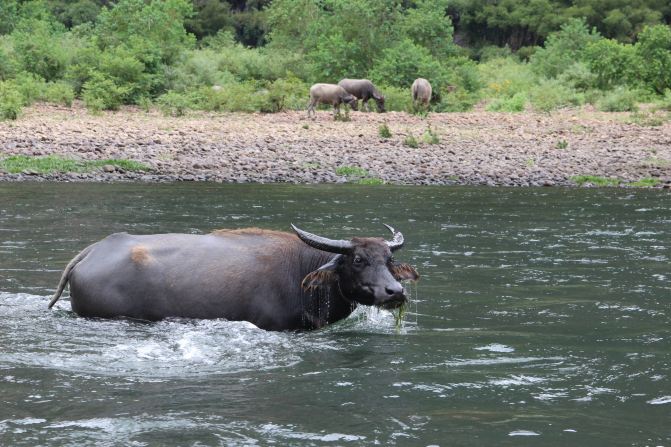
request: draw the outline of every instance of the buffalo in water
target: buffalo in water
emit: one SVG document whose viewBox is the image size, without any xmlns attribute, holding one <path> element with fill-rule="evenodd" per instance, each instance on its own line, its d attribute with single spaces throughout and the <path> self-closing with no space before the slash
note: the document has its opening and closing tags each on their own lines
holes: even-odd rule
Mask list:
<svg viewBox="0 0 671 447">
<path fill-rule="evenodd" d="M 395 261 L 391 253 L 403 247 L 404 239 L 401 233 L 386 225 L 393 235 L 391 240 L 371 237 L 356 237 L 349 240 L 333 240 L 306 232 L 291 225 L 296 234 L 260 229 L 219 230 L 206 235 L 172 234 L 144 235 L 114 234 L 87 247 L 67 264 L 49 307 L 54 306 L 69 281 L 72 310 L 81 316 L 107 318 L 123 317 L 151 321 L 172 317 L 248 321 L 265 330 L 306 330 L 318 328 L 345 318 L 360 304 L 392 309 L 399 307 L 407 301 L 406 293 L 399 281 L 419 279 L 418 272 L 409 265 Z"/>
</svg>

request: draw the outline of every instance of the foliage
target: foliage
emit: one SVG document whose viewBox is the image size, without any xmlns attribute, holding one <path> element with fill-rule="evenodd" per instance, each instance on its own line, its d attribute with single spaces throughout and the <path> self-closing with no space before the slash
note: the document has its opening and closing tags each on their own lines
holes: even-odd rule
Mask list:
<svg viewBox="0 0 671 447">
<path fill-rule="evenodd" d="M 417 148 L 419 147 L 419 143 L 416 138 L 412 133 L 408 132 L 408 133 L 403 142 L 405 146 L 412 148 Z"/>
<path fill-rule="evenodd" d="M 98 112 L 102 110 L 117 110 L 123 103 L 123 99 L 128 93 L 127 89 L 116 84 L 113 79 L 99 72 L 94 72 L 88 81 L 83 85 L 82 92 L 82 96 L 87 108 L 94 112 Z"/>
<path fill-rule="evenodd" d="M 589 175 L 578 175 L 571 177 L 571 180 L 579 186 L 591 185 L 603 187 L 606 186 L 617 186 L 620 184 L 620 180 L 615 178 L 608 178 L 599 176 Z"/>
<path fill-rule="evenodd" d="M 120 159 L 92 160 L 79 160 L 61 157 L 62 156 L 52 155 L 41 157 L 34 157 L 22 155 L 13 155 L 0 160 L 0 168 L 10 173 L 19 173 L 28 170 L 42 174 L 51 173 L 84 172 L 89 172 L 98 169 L 106 165 L 113 165 L 127 171 L 145 171 L 150 169 L 146 165 L 132 160 Z"/>
<path fill-rule="evenodd" d="M 640 69 L 642 62 L 636 52 L 635 48 L 631 45 L 625 45 L 609 39 L 601 39 L 589 43 L 585 49 L 584 55 L 590 70 L 594 75 L 596 79 L 596 87 L 603 89 L 609 89 L 619 85 L 632 85 L 636 83 L 639 78 L 638 70 Z"/>
<path fill-rule="evenodd" d="M 529 91 L 528 99 L 533 108 L 538 111 L 549 112 L 557 109 L 580 105 L 584 102 L 584 97 L 568 86 L 556 79 L 542 80 L 537 86 L 532 87 Z"/>
<path fill-rule="evenodd" d="M 0 81 L 0 121 L 7 120 L 14 120 L 18 118 L 23 106 L 23 99 L 16 89 L 7 81 Z"/>
<path fill-rule="evenodd" d="M 429 144 L 434 144 L 432 145 L 438 144 L 440 143 L 440 139 L 437 133 L 432 129 L 430 125 L 428 125 L 427 128 L 422 137 L 423 142 Z"/>
<path fill-rule="evenodd" d="M 378 88 L 385 97 L 385 108 L 389 111 L 408 111 L 412 110 L 412 96 L 409 88 L 401 88 L 388 85 L 378 85 Z"/>
<path fill-rule="evenodd" d="M 623 87 L 620 86 L 611 91 L 606 92 L 597 102 L 597 108 L 602 111 L 611 112 L 615 112 L 634 111 L 638 110 L 638 103 L 640 96 L 640 92 Z"/>
<path fill-rule="evenodd" d="M 519 92 L 509 97 L 500 97 L 495 99 L 486 106 L 487 111 L 502 112 L 524 112 L 527 100 L 527 96 L 524 92 Z"/>
<path fill-rule="evenodd" d="M 391 138 L 392 134 L 386 122 L 379 126 L 378 130 L 378 134 L 381 138 L 386 139 Z"/>
<path fill-rule="evenodd" d="M 372 79 L 386 97 L 387 110 L 412 111 L 409 87 L 416 77 L 428 78 L 433 88 L 431 110 L 440 112 L 465 111 L 484 99 L 489 110 L 519 111 L 529 103 L 534 109 L 544 111 L 591 102 L 606 110 L 634 110 L 637 101 L 658 101 L 671 87 L 671 26 L 671 4 L 662 0 L 582 0 L 578 3 L 547 0 L 347 0 L 1 0 L 0 5 L 0 80 L 3 84 L 5 103 L 27 105 L 38 99 L 68 105 L 78 97 L 93 111 L 118 108 L 123 104 L 150 104 L 154 100 L 166 113 L 180 115 L 188 109 L 273 112 L 305 108 L 309 86 L 315 82 L 336 82 L 343 77 Z"/>
<path fill-rule="evenodd" d="M 355 176 L 362 177 L 368 175 L 368 171 L 363 168 L 355 166 L 343 166 L 336 168 L 335 173 L 340 176 L 349 176 L 347 177 Z"/>
<path fill-rule="evenodd" d="M 628 186 L 635 187 L 655 187 L 661 184 L 663 182 L 658 178 L 653 178 L 647 177 L 649 178 L 643 178 L 635 182 L 632 182 L 628 184 Z"/>
<path fill-rule="evenodd" d="M 602 38 L 594 29 L 590 30 L 584 20 L 578 19 L 572 19 L 561 26 L 561 30 L 555 33 L 550 34 L 546 40 L 543 48 L 537 49 L 530 59 L 530 63 L 532 68 L 536 73 L 549 78 L 556 77 L 569 67 L 575 62 L 583 59 L 583 53 L 589 44 Z"/>
<path fill-rule="evenodd" d="M 663 94 L 665 90 L 671 88 L 671 26 L 667 25 L 658 25 L 645 28 L 638 36 L 638 41 L 635 48 L 637 56 L 644 62 L 641 66 L 641 75 L 646 84 L 659 94 Z"/>
</svg>

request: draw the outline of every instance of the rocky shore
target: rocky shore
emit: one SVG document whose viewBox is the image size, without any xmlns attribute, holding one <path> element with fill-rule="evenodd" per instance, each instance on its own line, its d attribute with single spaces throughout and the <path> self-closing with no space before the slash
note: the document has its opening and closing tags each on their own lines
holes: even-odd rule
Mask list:
<svg viewBox="0 0 671 447">
<path fill-rule="evenodd" d="M 645 178 L 659 179 L 657 186 L 671 188 L 671 122 L 667 119 L 660 125 L 648 126 L 632 122 L 630 113 L 602 113 L 587 109 L 563 111 L 550 114 L 481 112 L 430 114 L 425 118 L 397 112 L 379 113 L 351 112 L 349 122 L 334 121 L 330 112 L 320 110 L 315 119 L 308 119 L 304 111 L 272 114 L 193 113 L 176 118 L 129 108 L 96 116 L 89 114 L 80 104 L 69 108 L 40 104 L 27 108 L 19 120 L 0 122 L 0 159 L 13 155 L 43 156 L 56 155 L 87 160 L 128 159 L 143 163 L 150 169 L 144 172 L 132 172 L 110 165 L 86 173 L 38 174 L 29 170 L 14 175 L 0 170 L 0 181 L 135 181 L 158 182 L 170 181 L 334 183 L 367 181 L 394 184 L 481 185 L 530 186 L 575 185 L 574 176 L 587 175 L 618 179 L 624 182 L 635 182 Z M 381 138 L 379 128 L 385 124 L 392 133 L 388 138 Z M 418 147 L 410 147 L 407 141 L 411 135 L 418 143 Z M 437 138 L 427 138 L 429 129 Z"/>
</svg>

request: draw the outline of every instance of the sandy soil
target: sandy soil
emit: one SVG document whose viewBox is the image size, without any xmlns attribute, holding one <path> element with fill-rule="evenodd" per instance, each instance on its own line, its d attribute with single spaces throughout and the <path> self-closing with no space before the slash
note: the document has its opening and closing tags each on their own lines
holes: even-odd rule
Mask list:
<svg viewBox="0 0 671 447">
<path fill-rule="evenodd" d="M 577 175 L 612 177 L 631 182 L 650 177 L 659 178 L 666 187 L 671 186 L 671 121 L 667 119 L 662 126 L 644 126 L 628 122 L 630 113 L 601 113 L 585 109 L 556 112 L 550 115 L 529 113 L 515 114 L 482 112 L 431 114 L 425 119 L 404 113 L 390 112 L 385 114 L 352 112 L 350 122 L 334 121 L 329 111 L 319 111 L 315 119 L 308 119 L 304 111 L 273 114 L 235 114 L 193 113 L 185 117 L 175 118 L 129 108 L 96 116 L 89 114 L 80 104 L 69 108 L 38 104 L 25 110 L 23 116 L 12 122 L 0 122 L 0 157 L 17 154 L 38 156 L 52 154 L 89 159 L 130 159 L 142 162 L 153 169 L 147 173 L 101 172 L 82 174 L 37 176 L 30 172 L 14 175 L 0 172 L 0 180 L 50 179 L 99 181 L 133 179 L 148 181 L 199 180 L 226 182 L 286 182 L 309 183 L 356 181 L 358 179 L 336 174 L 337 167 L 359 167 L 368 171 L 368 176 L 395 184 L 560 185 L 573 185 L 571 177 Z M 429 126 L 439 136 L 439 144 L 425 143 L 422 137 Z M 410 133 L 421 143 L 418 148 L 407 147 L 403 142 Z M 379 129 L 385 122 L 393 135 L 387 139 L 379 137 Z"/>
</svg>

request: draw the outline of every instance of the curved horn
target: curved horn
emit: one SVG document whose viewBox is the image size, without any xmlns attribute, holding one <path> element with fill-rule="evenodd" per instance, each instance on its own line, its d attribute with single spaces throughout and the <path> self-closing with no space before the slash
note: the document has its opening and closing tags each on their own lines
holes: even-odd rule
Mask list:
<svg viewBox="0 0 671 447">
<path fill-rule="evenodd" d="M 302 230 L 291 224 L 291 227 L 302 241 L 314 248 L 328 252 L 340 254 L 348 254 L 353 248 L 352 242 L 344 240 L 333 240 L 316 235 Z"/>
<path fill-rule="evenodd" d="M 399 249 L 403 246 L 404 242 L 404 238 L 401 232 L 396 230 L 392 227 L 388 225 L 383 223 L 383 225 L 391 231 L 393 235 L 393 239 L 390 241 L 385 241 L 389 247 L 392 252 Z"/>
</svg>

